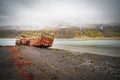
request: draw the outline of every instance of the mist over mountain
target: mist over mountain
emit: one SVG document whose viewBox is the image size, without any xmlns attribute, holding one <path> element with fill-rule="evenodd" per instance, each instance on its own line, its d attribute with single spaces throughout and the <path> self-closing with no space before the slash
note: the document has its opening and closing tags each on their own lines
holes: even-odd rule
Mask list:
<svg viewBox="0 0 120 80">
<path fill-rule="evenodd" d="M 120 0 L 83 0 L 33 0 L 0 0 L 0 26 L 4 26 L 8 25 L 15 26 L 13 25 L 20 26 L 18 25 L 23 26 L 41 26 L 41 28 L 46 26 L 49 25 L 54 25 L 64 23 L 76 25 L 80 25 L 85 23 L 94 24 L 99 24 L 120 23 L 120 8 L 119 10 L 120 4 L 119 6 Z"/>
<path fill-rule="evenodd" d="M 13 30 L 37 30 L 50 29 L 54 29 L 67 28 L 77 27 L 80 28 L 80 27 L 83 28 L 99 28 L 100 26 L 100 24 L 84 24 L 78 25 L 64 24 L 59 24 L 55 25 L 43 26 L 0 26 L 1 31 L 2 29 Z M 102 24 L 103 27 L 111 27 L 116 28 L 116 27 L 120 28 L 120 23 L 113 23 L 109 24 Z"/>
<path fill-rule="evenodd" d="M 40 36 L 42 32 L 43 33 L 48 33 L 53 35 L 57 38 L 84 38 L 89 37 L 94 38 L 98 37 L 102 38 L 107 37 L 120 37 L 120 25 L 118 24 L 87 24 L 77 25 L 63 24 L 59 24 L 61 25 L 47 26 L 43 28 L 35 26 L 1 26 L 0 29 L 0 35 L 1 33 L 0 37 L 11 37 L 15 38 L 13 37 L 18 37 L 22 34 L 23 35 L 27 35 L 25 36 L 31 37 Z"/>
</svg>

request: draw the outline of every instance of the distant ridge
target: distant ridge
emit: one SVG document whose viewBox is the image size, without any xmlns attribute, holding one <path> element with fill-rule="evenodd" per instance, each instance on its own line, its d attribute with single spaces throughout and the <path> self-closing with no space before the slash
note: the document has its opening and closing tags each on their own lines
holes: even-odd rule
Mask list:
<svg viewBox="0 0 120 80">
<path fill-rule="evenodd" d="M 103 31 L 101 27 L 99 27 L 100 23 L 99 25 L 95 24 L 90 24 L 88 25 L 78 25 L 72 26 L 74 25 L 70 26 L 72 25 L 58 25 L 53 27 L 47 26 L 45 27 L 47 28 L 43 28 L 37 27 L 36 29 L 33 25 L 32 27 L 28 26 L 15 26 L 17 27 L 13 26 L 1 26 L 0 29 L 0 37 L 17 37 L 22 34 L 26 35 L 27 36 L 32 37 L 38 35 L 39 35 L 44 32 L 49 33 L 53 35 L 57 38 L 84 38 L 89 37 L 93 38 L 100 37 L 100 38 L 107 37 L 120 37 L 120 25 L 116 24 L 118 25 L 113 24 L 115 25 L 103 25 Z M 32 29 L 29 29 L 30 28 Z"/>
</svg>

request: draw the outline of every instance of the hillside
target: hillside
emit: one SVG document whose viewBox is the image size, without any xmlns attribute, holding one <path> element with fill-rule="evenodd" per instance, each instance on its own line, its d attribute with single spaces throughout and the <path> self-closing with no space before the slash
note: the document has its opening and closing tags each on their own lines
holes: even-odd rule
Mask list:
<svg viewBox="0 0 120 80">
<path fill-rule="evenodd" d="M 102 31 L 98 25 L 94 25 L 91 27 L 83 27 L 85 26 L 79 27 L 75 26 L 69 27 L 70 26 L 65 27 L 61 27 L 49 29 L 48 27 L 48 29 L 36 30 L 19 30 L 7 29 L 9 28 L 4 29 L 3 27 L 0 27 L 0 38 L 5 38 L 7 37 L 12 38 L 16 38 L 23 34 L 24 35 L 28 36 L 29 37 L 33 37 L 40 36 L 42 32 L 43 33 L 49 33 L 53 35 L 57 38 L 99 38 L 114 37 L 120 37 L 120 26 L 110 25 L 105 25 L 104 24 L 103 29 Z"/>
</svg>

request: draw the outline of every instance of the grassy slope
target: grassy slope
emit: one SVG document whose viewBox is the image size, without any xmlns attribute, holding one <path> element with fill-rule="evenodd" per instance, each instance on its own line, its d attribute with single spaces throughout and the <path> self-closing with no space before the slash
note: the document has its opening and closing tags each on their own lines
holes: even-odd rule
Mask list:
<svg viewBox="0 0 120 80">
<path fill-rule="evenodd" d="M 100 32 L 97 28 L 93 28 L 89 29 L 91 28 L 86 28 L 82 29 L 82 31 L 81 33 L 79 29 L 80 28 L 75 27 L 73 28 L 58 29 L 52 30 L 45 30 L 31 31 L 22 31 L 8 30 L 0 30 L 0 38 L 17 38 L 21 35 L 25 35 L 30 38 L 32 38 L 42 35 L 40 34 L 44 32 L 49 33 L 53 35 L 57 38 L 82 38 L 80 37 L 84 38 L 88 37 L 89 38 L 105 38 L 105 37 L 102 32 Z M 120 37 L 120 28 L 118 27 L 108 27 L 110 28 L 106 27 L 104 30 L 104 32 L 105 32 L 112 36 L 113 37 Z M 82 36 L 81 34 L 82 33 Z"/>
</svg>

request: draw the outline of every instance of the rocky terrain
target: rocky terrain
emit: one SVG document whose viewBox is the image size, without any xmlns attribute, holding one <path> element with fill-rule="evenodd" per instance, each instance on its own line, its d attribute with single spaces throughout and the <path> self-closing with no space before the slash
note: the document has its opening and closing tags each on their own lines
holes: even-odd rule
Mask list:
<svg viewBox="0 0 120 80">
<path fill-rule="evenodd" d="M 37 47 L 23 46 L 17 46 L 15 47 L 0 47 L 0 72 L 3 72 L 1 73 L 0 74 L 0 79 L 3 80 L 120 80 L 120 57 L 116 57 L 106 56 L 94 54 L 87 53 L 75 52 L 64 50 L 55 49 L 51 48 L 46 49 Z"/>
</svg>

